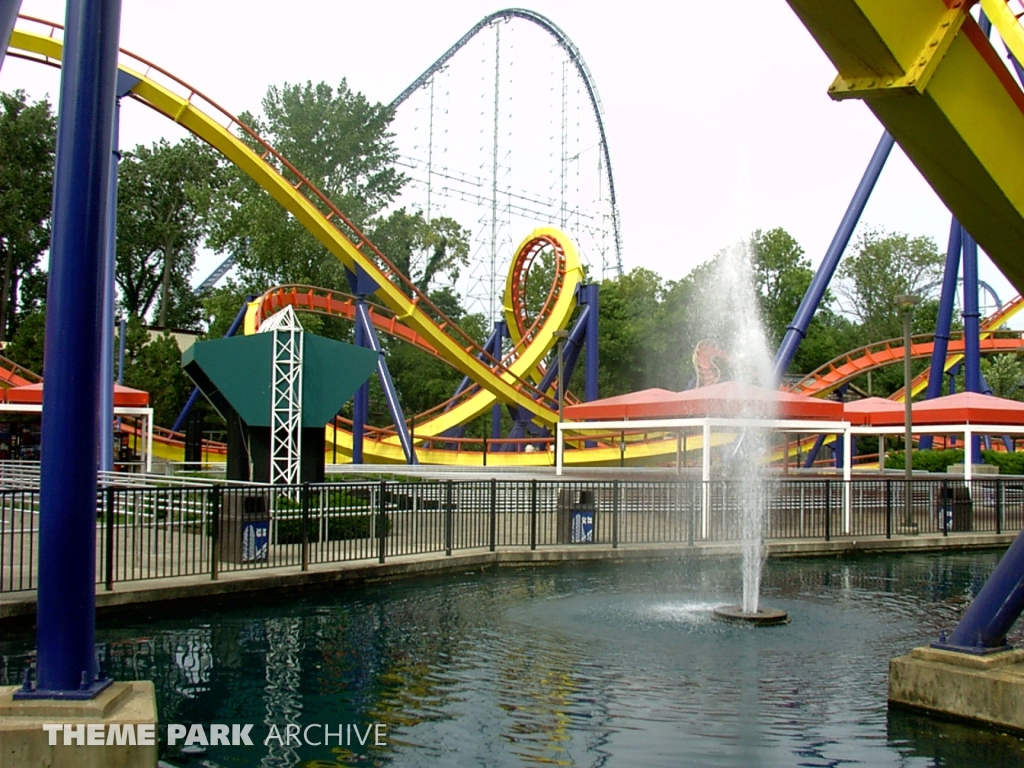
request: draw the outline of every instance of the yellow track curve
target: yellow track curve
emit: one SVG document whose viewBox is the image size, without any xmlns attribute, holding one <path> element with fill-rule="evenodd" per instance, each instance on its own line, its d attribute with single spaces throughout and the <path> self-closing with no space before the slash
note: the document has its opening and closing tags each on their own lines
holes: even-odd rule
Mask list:
<svg viewBox="0 0 1024 768">
<path fill-rule="evenodd" d="M 535 343 L 523 349 L 510 367 L 476 358 L 479 347 L 450 321 L 384 257 L 324 195 L 254 132 L 201 93 L 136 55 L 122 51 L 123 57 L 130 57 L 141 67 L 137 70 L 120 63 L 120 69 L 140 80 L 131 91 L 133 97 L 171 119 L 220 152 L 286 208 L 319 242 L 350 269 L 361 268 L 375 278 L 379 288 L 374 295 L 421 335 L 457 369 L 503 402 L 513 403 L 531 413 L 542 423 L 555 424 L 558 412 L 546 396 L 532 397 L 523 375 L 534 369 L 554 344 L 551 332 L 566 325 L 574 305 L 575 289 L 583 275 L 578 259 L 567 265 L 560 294 Z M 9 48 L 57 63 L 61 58 L 63 43 L 54 36 L 61 28 L 57 25 L 31 20 L 49 26 L 49 35 L 14 29 Z M 188 92 L 183 96 L 149 76 L 158 74 Z M 198 107 L 200 100 L 219 114 L 225 125 Z M 262 155 L 231 131 L 234 126 L 262 151 Z M 438 419 L 434 426 L 439 429 L 449 419 Z"/>
</svg>

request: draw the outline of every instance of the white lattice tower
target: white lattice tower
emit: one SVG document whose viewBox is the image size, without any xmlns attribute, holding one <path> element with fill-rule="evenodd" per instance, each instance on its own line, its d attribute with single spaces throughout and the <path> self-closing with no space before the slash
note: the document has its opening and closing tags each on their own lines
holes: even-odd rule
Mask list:
<svg viewBox="0 0 1024 768">
<path fill-rule="evenodd" d="M 260 325 L 259 333 L 273 333 L 272 352 L 272 387 L 270 449 L 270 483 L 275 484 L 298 485 L 300 481 L 301 449 L 303 335 L 303 330 L 290 304 Z"/>
</svg>

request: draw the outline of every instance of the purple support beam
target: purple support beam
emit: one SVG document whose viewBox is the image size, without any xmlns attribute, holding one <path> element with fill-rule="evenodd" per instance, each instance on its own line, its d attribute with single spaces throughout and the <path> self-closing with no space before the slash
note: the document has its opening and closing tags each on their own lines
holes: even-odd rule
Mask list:
<svg viewBox="0 0 1024 768">
<path fill-rule="evenodd" d="M 67 6 L 56 157 L 44 361 L 46 380 L 43 397 L 38 558 L 40 563 L 37 602 L 37 689 L 18 691 L 20 697 L 61 698 L 92 698 L 110 682 L 99 678 L 95 644 L 95 545 L 98 448 L 94 428 L 99 401 L 100 331 L 98 305 L 101 301 L 121 0 L 69 0 Z"/>
<path fill-rule="evenodd" d="M 832 278 L 894 143 L 893 139 L 888 132 L 884 132 L 826 253 L 776 353 L 774 361 L 774 375 L 776 380 L 782 379 L 806 333 L 821 300 Z"/>
<path fill-rule="evenodd" d="M 10 39 L 21 5 L 21 0 L 3 0 L 0 4 L 0 69 L 2 69 Z"/>
<path fill-rule="evenodd" d="M 931 359 L 928 385 L 925 398 L 932 399 L 941 395 L 942 382 L 949 342 L 952 317 L 954 309 L 962 246 L 962 228 L 956 218 L 952 216 L 948 241 L 946 259 L 934 340 L 933 354 Z M 933 435 L 925 435 L 920 438 L 919 446 L 923 450 L 932 449 Z"/>
<path fill-rule="evenodd" d="M 585 386 L 584 399 L 587 403 L 598 399 L 599 343 L 599 286 L 595 284 L 580 285 L 578 302 L 590 308 L 586 329 L 585 352 Z"/>
<path fill-rule="evenodd" d="M 366 302 L 361 299 L 356 302 L 357 330 L 361 325 L 363 330 L 364 346 L 378 353 L 377 371 L 387 404 L 394 423 L 396 431 L 408 464 L 417 465 L 418 461 L 409 431 L 407 427 L 397 391 L 387 366 L 383 351 L 370 317 Z M 368 402 L 366 411 L 368 415 Z"/>
<path fill-rule="evenodd" d="M 368 381 L 362 384 L 356 392 L 353 401 L 353 424 L 352 433 L 353 437 L 352 464 L 363 464 L 363 451 L 364 433 L 368 418 L 369 402 L 369 385 Z M 362 324 L 357 320 L 354 333 L 354 344 L 359 347 L 370 348 L 367 342 L 365 331 Z M 365 307 L 365 300 L 361 298 L 356 302 L 357 312 L 361 304 Z"/>
<path fill-rule="evenodd" d="M 959 623 L 947 640 L 942 639 L 934 646 L 967 653 L 984 653 L 1006 649 L 1006 635 L 1024 609 L 1024 531 L 1015 539 L 977 596 L 972 602 Z"/>
<path fill-rule="evenodd" d="M 962 229 L 963 268 L 963 291 L 964 357 L 965 391 L 978 393 L 982 392 L 980 361 L 980 314 L 978 298 L 978 251 L 976 242 L 967 231 Z M 975 434 L 972 439 L 972 453 L 976 461 L 980 461 L 981 437 Z"/>
</svg>

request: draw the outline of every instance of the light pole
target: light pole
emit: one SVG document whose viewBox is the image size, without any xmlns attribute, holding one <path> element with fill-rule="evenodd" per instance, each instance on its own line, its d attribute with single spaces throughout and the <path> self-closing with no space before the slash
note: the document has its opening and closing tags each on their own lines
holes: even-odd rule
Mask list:
<svg viewBox="0 0 1024 768">
<path fill-rule="evenodd" d="M 557 396 L 558 408 L 558 422 L 561 423 L 564 419 L 564 411 L 565 389 L 566 383 L 564 373 L 564 342 L 570 336 L 567 330 L 561 329 L 553 331 L 552 335 L 556 340 L 557 344 L 558 384 Z"/>
<path fill-rule="evenodd" d="M 921 299 L 916 295 L 901 295 L 896 297 L 896 303 L 900 307 L 903 317 L 904 369 L 904 392 L 905 410 L 904 415 L 905 437 L 905 508 L 902 534 L 918 534 L 918 528 L 913 519 L 912 498 L 912 436 L 911 347 L 911 319 L 914 308 Z"/>
</svg>

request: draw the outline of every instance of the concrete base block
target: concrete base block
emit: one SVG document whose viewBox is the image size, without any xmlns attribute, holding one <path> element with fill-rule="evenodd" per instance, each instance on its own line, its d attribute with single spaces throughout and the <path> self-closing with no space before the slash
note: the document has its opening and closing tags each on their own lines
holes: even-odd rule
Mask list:
<svg viewBox="0 0 1024 768">
<path fill-rule="evenodd" d="M 46 766 L 50 768 L 155 768 L 158 758 L 157 712 L 154 684 L 148 681 L 114 683 L 94 699 L 87 701 L 45 700 L 13 700 L 14 686 L 0 686 L 0 768 L 13 768 L 27 766 Z M 71 735 L 58 730 L 53 736 L 43 728 L 43 724 L 59 724 L 71 726 L 84 726 L 79 744 Z M 147 729 L 138 729 L 140 725 L 152 725 L 152 745 L 138 745 L 139 736 L 145 737 Z M 126 732 L 130 732 L 134 745 L 129 742 Z M 111 725 L 119 726 L 116 732 L 111 733 Z M 123 745 L 115 744 L 119 737 Z"/>
<path fill-rule="evenodd" d="M 980 656 L 918 646 L 909 655 L 890 659 L 888 700 L 891 704 L 938 713 L 945 716 L 982 723 L 1024 733 L 1024 650 L 1011 650 Z"/>
</svg>

